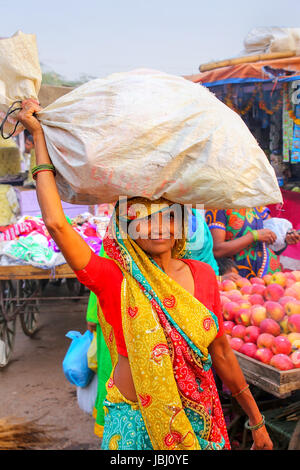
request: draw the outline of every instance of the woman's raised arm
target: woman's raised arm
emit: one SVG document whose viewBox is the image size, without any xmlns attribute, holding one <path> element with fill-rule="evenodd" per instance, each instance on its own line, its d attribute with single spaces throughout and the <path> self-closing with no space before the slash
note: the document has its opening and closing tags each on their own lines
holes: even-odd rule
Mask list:
<svg viewBox="0 0 300 470">
<path fill-rule="evenodd" d="M 62 252 L 67 262 L 73 270 L 79 270 L 85 268 L 89 261 L 91 256 L 91 250 L 89 246 L 73 228 L 69 225 L 64 214 L 54 175 L 52 171 L 42 171 L 37 174 L 36 179 L 36 191 L 39 204 L 44 222 L 50 234 Z M 16 117 L 32 135 L 34 140 L 36 159 L 36 165 L 52 163 L 48 153 L 42 127 L 38 120 L 33 114 L 41 110 L 37 102 L 31 99 L 22 102 L 22 109 Z"/>
</svg>

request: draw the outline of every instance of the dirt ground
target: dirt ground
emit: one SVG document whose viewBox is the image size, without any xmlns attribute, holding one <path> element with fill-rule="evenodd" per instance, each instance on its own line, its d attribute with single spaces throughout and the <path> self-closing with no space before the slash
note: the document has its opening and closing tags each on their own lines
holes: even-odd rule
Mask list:
<svg viewBox="0 0 300 470">
<path fill-rule="evenodd" d="M 40 310 L 40 327 L 33 339 L 26 336 L 21 329 L 18 318 L 13 355 L 9 364 L 4 368 L 0 368 L 0 417 L 11 415 L 28 419 L 40 418 L 39 424 L 46 425 L 53 425 L 59 429 L 54 434 L 60 441 L 50 445 L 46 449 L 61 450 L 93 450 L 100 449 L 101 442 L 94 432 L 94 419 L 79 408 L 77 403 L 76 388 L 68 382 L 63 373 L 62 362 L 71 340 L 64 336 L 69 330 L 76 330 L 82 333 L 86 331 L 85 317 L 86 313 L 87 299 L 78 301 L 70 300 L 58 301 L 54 300 L 41 301 Z M 60 287 L 52 284 L 47 286 L 44 295 L 70 295 L 64 283 Z"/>
</svg>

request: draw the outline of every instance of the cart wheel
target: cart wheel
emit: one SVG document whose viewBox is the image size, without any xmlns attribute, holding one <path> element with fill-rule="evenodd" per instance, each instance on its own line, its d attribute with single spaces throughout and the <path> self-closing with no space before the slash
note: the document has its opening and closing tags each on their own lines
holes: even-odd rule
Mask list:
<svg viewBox="0 0 300 470">
<path fill-rule="evenodd" d="M 38 328 L 39 320 L 39 310 L 37 305 L 35 304 L 26 304 L 24 307 L 23 311 L 20 315 L 20 320 L 23 332 L 28 336 L 32 337 L 36 332 Z"/>
<path fill-rule="evenodd" d="M 23 332 L 28 336 L 32 337 L 38 329 L 39 317 L 39 300 L 29 300 L 24 302 L 24 306 L 21 311 L 19 315 L 22 328 Z M 39 281 L 31 280 L 22 280 L 20 288 L 21 297 L 29 297 L 34 294 L 37 295 L 41 287 L 41 283 Z"/>
<path fill-rule="evenodd" d="M 0 367 L 5 367 L 8 363 L 12 354 L 13 350 L 16 328 L 16 315 L 14 315 L 14 309 L 17 303 L 11 299 L 15 298 L 15 291 L 12 282 L 8 280 L 0 281 Z"/>
<path fill-rule="evenodd" d="M 71 278 L 67 278 L 66 281 L 67 286 L 70 292 L 73 296 L 81 296 L 83 295 L 85 290 L 85 286 L 82 284 L 76 279 Z M 75 300 L 75 301 L 80 299 L 72 299 Z"/>
</svg>

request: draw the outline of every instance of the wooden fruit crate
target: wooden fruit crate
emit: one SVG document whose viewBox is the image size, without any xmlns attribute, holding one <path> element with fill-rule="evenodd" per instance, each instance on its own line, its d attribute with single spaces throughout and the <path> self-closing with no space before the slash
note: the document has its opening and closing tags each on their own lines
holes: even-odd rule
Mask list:
<svg viewBox="0 0 300 470">
<path fill-rule="evenodd" d="M 260 362 L 236 351 L 235 353 L 243 372 L 247 382 L 252 384 L 273 395 L 280 398 L 284 398 L 290 395 L 292 392 L 300 389 L 300 369 L 294 369 L 286 371 L 281 371 Z"/>
</svg>

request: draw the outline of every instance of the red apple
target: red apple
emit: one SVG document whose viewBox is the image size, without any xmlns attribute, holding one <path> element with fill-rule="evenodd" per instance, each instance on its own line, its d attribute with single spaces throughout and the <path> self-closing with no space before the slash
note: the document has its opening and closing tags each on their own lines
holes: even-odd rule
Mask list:
<svg viewBox="0 0 300 470">
<path fill-rule="evenodd" d="M 237 337 L 232 337 L 234 338 L 230 338 L 229 343 L 232 349 L 239 351 L 244 343 L 242 339 Z"/>
<path fill-rule="evenodd" d="M 289 332 L 288 321 L 288 317 L 289 319 L 288 315 L 285 315 L 283 319 L 280 321 L 280 325 L 281 329 L 284 334 L 288 334 L 290 331 Z"/>
<path fill-rule="evenodd" d="M 271 278 L 271 283 L 269 284 L 276 283 L 282 286 L 282 287 L 286 287 L 285 286 L 287 282 L 287 279 L 284 273 L 282 272 L 277 272 L 273 274 Z"/>
<path fill-rule="evenodd" d="M 260 328 L 260 332 L 263 333 L 268 333 L 274 335 L 272 336 L 276 336 L 280 335 L 280 325 L 274 320 L 270 318 L 267 318 L 261 322 L 259 326 Z"/>
<path fill-rule="evenodd" d="M 225 304 L 223 307 L 223 316 L 225 320 L 234 320 L 235 316 L 235 314 L 240 308 L 238 303 L 229 301 L 231 302 Z"/>
<path fill-rule="evenodd" d="M 272 301 L 266 301 L 264 305 L 267 311 L 267 316 L 278 322 L 280 322 L 284 317 L 285 313 L 283 308 L 280 304 L 280 303 Z"/>
<path fill-rule="evenodd" d="M 284 336 L 280 335 L 274 338 L 274 340 L 273 347 L 272 345 L 272 350 L 273 354 L 284 354 L 288 355 L 291 353 L 292 347 L 292 346 L 289 340 Z"/>
<path fill-rule="evenodd" d="M 288 319 L 288 327 L 290 331 L 291 332 L 296 332 L 300 333 L 300 314 L 293 314 L 295 315 L 291 315 Z"/>
<path fill-rule="evenodd" d="M 226 279 L 222 281 L 222 289 L 225 291 L 229 291 L 235 289 L 235 291 L 237 287 L 235 283 L 235 282 L 229 279 Z"/>
<path fill-rule="evenodd" d="M 294 366 L 294 368 L 300 368 L 300 350 L 293 352 L 290 357 L 291 360 Z"/>
<path fill-rule="evenodd" d="M 300 350 L 300 340 L 296 340 L 294 341 L 293 341 L 292 345 L 292 349 L 293 351 Z"/>
<path fill-rule="evenodd" d="M 246 343 L 250 342 L 252 343 L 256 343 L 259 335 L 260 335 L 260 331 L 259 327 L 253 325 L 251 326 L 246 327 L 246 331 L 244 336 L 244 340 Z"/>
<path fill-rule="evenodd" d="M 286 282 L 286 286 L 285 286 L 286 288 L 291 287 L 294 285 L 295 281 L 291 279 L 287 279 Z"/>
<path fill-rule="evenodd" d="M 286 302 L 284 307 L 285 311 L 285 313 L 289 316 L 296 314 L 300 314 L 300 302 L 299 300 L 295 300 L 291 301 Z"/>
<path fill-rule="evenodd" d="M 251 323 L 251 311 L 248 307 L 247 309 L 240 309 L 235 315 L 235 321 L 237 324 L 241 324 L 245 326 L 249 326 Z"/>
<path fill-rule="evenodd" d="M 285 289 L 284 296 L 290 296 L 296 299 L 296 300 L 300 300 L 300 292 L 296 289 L 295 288 L 295 283 L 294 285 Z"/>
<path fill-rule="evenodd" d="M 237 287 L 241 289 L 246 286 L 250 286 L 251 288 L 251 284 L 250 282 L 247 278 L 241 277 L 240 277 L 235 281 L 237 286 Z"/>
<path fill-rule="evenodd" d="M 230 300 L 230 299 L 224 295 L 220 295 L 221 304 L 222 306 L 231 301 Z"/>
<path fill-rule="evenodd" d="M 248 356 L 253 358 L 257 350 L 257 348 L 256 344 L 249 342 L 248 343 L 244 343 L 239 351 L 240 352 Z"/>
<path fill-rule="evenodd" d="M 272 335 L 268 333 L 263 333 L 259 335 L 257 339 L 257 344 L 258 348 L 267 348 L 271 350 L 272 346 L 273 346 L 275 337 Z"/>
<path fill-rule="evenodd" d="M 285 296 L 284 294 L 284 296 L 280 298 L 278 302 L 284 307 L 285 307 L 286 303 L 290 301 L 294 301 L 296 300 L 295 298 L 290 296 Z"/>
<path fill-rule="evenodd" d="M 235 323 L 231 321 L 224 321 L 223 326 L 224 324 L 224 330 L 226 334 L 231 335 L 232 328 L 235 326 Z"/>
<path fill-rule="evenodd" d="M 271 283 L 272 276 L 271 274 L 267 274 L 262 278 L 264 281 L 265 285 L 267 285 Z"/>
<path fill-rule="evenodd" d="M 252 277 L 250 280 L 251 284 L 260 284 L 264 286 L 265 284 L 263 279 L 261 278 L 256 277 Z"/>
<path fill-rule="evenodd" d="M 292 280 L 293 282 L 297 282 L 297 279 L 295 275 L 291 272 L 286 272 L 284 273 L 285 275 L 287 280 Z"/>
<path fill-rule="evenodd" d="M 228 291 L 227 296 L 228 299 L 233 302 L 238 302 L 243 300 L 243 298 L 241 292 L 239 291 L 231 290 L 233 291 Z"/>
<path fill-rule="evenodd" d="M 294 343 L 300 341 L 300 333 L 294 332 L 293 333 L 289 333 L 287 337 L 288 337 L 288 339 L 292 345 L 292 349 L 294 344 Z M 298 347 L 294 348 L 297 349 L 297 348 Z"/>
<path fill-rule="evenodd" d="M 271 359 L 273 356 L 273 355 L 272 351 L 268 348 L 258 348 L 254 356 L 254 359 L 256 359 L 266 364 L 269 364 Z"/>
<path fill-rule="evenodd" d="M 252 285 L 250 284 L 248 285 L 246 285 L 241 288 L 240 291 L 243 295 L 247 295 L 252 293 Z"/>
<path fill-rule="evenodd" d="M 294 368 L 294 366 L 292 360 L 287 355 L 283 354 L 277 354 L 272 357 L 270 361 L 270 365 L 280 370 L 290 370 Z"/>
<path fill-rule="evenodd" d="M 264 285 L 260 284 L 254 284 L 252 287 L 252 294 L 255 294 L 264 295 L 264 293 L 266 289 L 266 287 Z"/>
<path fill-rule="evenodd" d="M 267 312 L 265 307 L 264 306 L 256 305 L 251 308 L 251 324 L 255 326 L 259 326 L 262 321 L 267 318 Z"/>
<path fill-rule="evenodd" d="M 297 281 L 300 281 L 300 270 L 294 270 L 296 271 L 292 271 L 291 274 L 293 274 Z"/>
<path fill-rule="evenodd" d="M 251 296 L 250 294 L 249 300 L 252 305 L 262 305 L 264 304 L 264 300 L 262 295 L 258 294 L 252 294 Z"/>
<path fill-rule="evenodd" d="M 249 301 L 244 298 L 242 298 L 242 299 L 238 301 L 239 305 L 241 309 L 249 309 L 253 306 L 252 305 Z"/>
<path fill-rule="evenodd" d="M 246 328 L 245 326 L 240 324 L 241 325 L 235 325 L 232 329 L 231 333 L 232 337 L 235 337 L 243 339 L 245 334 Z"/>
<path fill-rule="evenodd" d="M 277 302 L 278 302 L 280 298 L 284 296 L 285 292 L 283 287 L 281 285 L 277 284 L 273 283 L 275 284 L 269 284 L 265 289 L 264 294 L 264 298 L 267 300 L 271 300 Z"/>
</svg>

